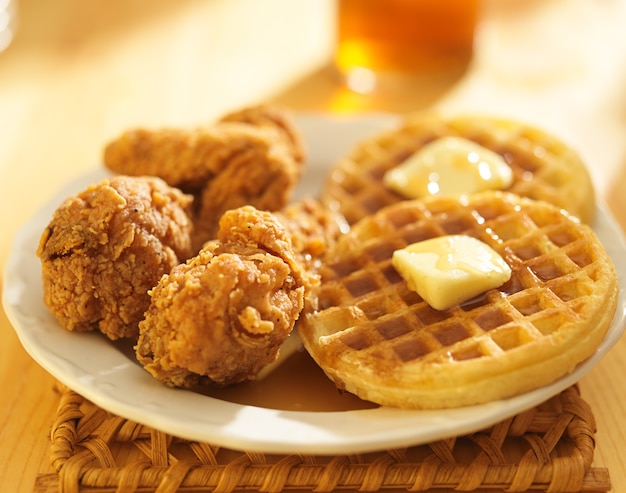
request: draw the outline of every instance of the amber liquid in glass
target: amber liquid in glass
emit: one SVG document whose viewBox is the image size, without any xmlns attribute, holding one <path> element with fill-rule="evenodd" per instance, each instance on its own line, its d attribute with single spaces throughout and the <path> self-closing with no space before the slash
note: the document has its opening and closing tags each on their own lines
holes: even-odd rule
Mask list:
<svg viewBox="0 0 626 493">
<path fill-rule="evenodd" d="M 462 70 L 470 62 L 472 55 L 475 28 L 480 0 L 337 0 L 337 43 L 335 57 L 335 64 L 340 73 L 347 77 L 356 71 L 369 71 L 376 76 L 404 75 L 419 76 L 437 75 L 446 72 Z"/>
</svg>

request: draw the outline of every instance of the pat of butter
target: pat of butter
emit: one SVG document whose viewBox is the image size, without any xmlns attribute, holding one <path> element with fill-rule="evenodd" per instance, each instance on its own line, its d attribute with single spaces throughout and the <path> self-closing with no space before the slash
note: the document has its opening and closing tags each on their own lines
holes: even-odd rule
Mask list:
<svg viewBox="0 0 626 493">
<path fill-rule="evenodd" d="M 504 189 L 511 185 L 513 178 L 512 170 L 500 155 L 486 148 L 466 139 L 455 137 L 443 137 L 427 144 L 396 167 L 392 168 L 384 175 L 383 182 L 389 188 L 408 198 L 416 198 L 439 194 L 456 196 L 490 190 Z"/>
<path fill-rule="evenodd" d="M 510 279 L 511 269 L 499 254 L 485 243 L 473 237 L 461 235 L 452 235 L 434 238 L 413 244 L 393 253 L 392 264 L 407 282 L 409 288 L 419 294 L 429 305 L 438 310 L 444 310 L 456 305 L 503 284 Z"/>
</svg>

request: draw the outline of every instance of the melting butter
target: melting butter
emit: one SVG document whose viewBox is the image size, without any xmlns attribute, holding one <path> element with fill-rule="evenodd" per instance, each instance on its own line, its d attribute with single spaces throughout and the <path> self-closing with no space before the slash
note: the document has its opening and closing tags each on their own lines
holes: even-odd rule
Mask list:
<svg viewBox="0 0 626 493">
<path fill-rule="evenodd" d="M 467 139 L 456 137 L 443 137 L 427 144 L 400 164 L 387 172 L 382 180 L 386 186 L 408 198 L 417 198 L 438 194 L 455 196 L 489 190 L 504 189 L 511 185 L 513 178 L 512 170 L 500 155 Z"/>
<path fill-rule="evenodd" d="M 444 310 L 468 300 L 493 288 L 500 286 L 510 279 L 511 269 L 501 256 L 487 244 L 473 237 L 462 235 L 450 235 L 435 238 L 412 244 L 393 253 L 392 264 L 406 281 L 409 288 L 419 294 L 429 305 L 438 310 Z"/>
</svg>

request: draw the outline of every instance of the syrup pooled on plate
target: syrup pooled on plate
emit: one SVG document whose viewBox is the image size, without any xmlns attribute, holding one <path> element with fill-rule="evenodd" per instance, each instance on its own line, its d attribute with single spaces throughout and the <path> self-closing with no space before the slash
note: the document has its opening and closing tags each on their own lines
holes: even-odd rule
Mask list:
<svg viewBox="0 0 626 493">
<path fill-rule="evenodd" d="M 339 390 L 302 347 L 290 351 L 274 369 L 258 380 L 224 387 L 208 386 L 196 386 L 192 391 L 203 395 L 238 404 L 279 410 L 309 412 L 328 412 L 375 408 L 379 405 L 362 400 L 351 393 Z M 108 341 L 135 363 L 137 363 L 132 342 L 128 340 Z"/>
<path fill-rule="evenodd" d="M 287 357 L 280 365 L 262 379 L 222 388 L 208 387 L 200 388 L 196 390 L 206 395 L 219 399 L 244 405 L 291 411 L 314 412 L 327 412 L 374 408 L 379 406 L 360 399 L 354 395 L 337 389 L 335 385 L 323 372 L 304 349 L 298 349 Z"/>
</svg>

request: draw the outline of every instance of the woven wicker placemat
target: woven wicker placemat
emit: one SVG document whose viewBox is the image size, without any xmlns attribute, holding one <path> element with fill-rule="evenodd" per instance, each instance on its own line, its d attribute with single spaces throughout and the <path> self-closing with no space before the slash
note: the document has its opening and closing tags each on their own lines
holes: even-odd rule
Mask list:
<svg viewBox="0 0 626 493">
<path fill-rule="evenodd" d="M 608 470 L 593 466 L 595 422 L 589 406 L 581 397 L 577 387 L 573 386 L 543 404 L 479 432 L 409 448 L 343 456 L 277 455 L 230 450 L 210 444 L 180 439 L 107 412 L 65 387 L 60 387 L 60 406 L 51 431 L 50 460 L 56 473 L 39 475 L 35 492 L 156 492 L 160 493 L 209 491 L 223 493 L 246 490 L 268 493 L 295 490 L 323 493 L 340 490 L 377 491 L 381 490 L 428 491 L 490 491 L 605 492 L 611 489 Z"/>
</svg>

